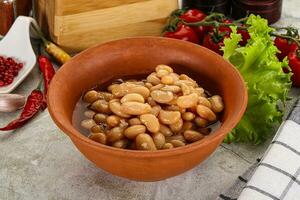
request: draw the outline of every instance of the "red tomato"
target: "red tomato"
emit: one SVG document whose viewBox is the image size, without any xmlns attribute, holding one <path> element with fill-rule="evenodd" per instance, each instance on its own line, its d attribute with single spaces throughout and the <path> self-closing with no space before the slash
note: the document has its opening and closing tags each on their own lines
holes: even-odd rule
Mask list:
<svg viewBox="0 0 300 200">
<path fill-rule="evenodd" d="M 220 26 L 218 30 L 223 33 L 230 34 L 232 32 L 230 27 L 228 26 Z M 213 32 L 214 31 L 214 27 L 212 26 L 207 26 L 207 30 L 210 32 Z M 222 23 L 228 24 L 232 23 L 232 21 L 228 19 L 226 19 L 221 22 Z"/>
<path fill-rule="evenodd" d="M 201 21 L 205 19 L 206 15 L 206 14 L 201 11 L 197 9 L 189 9 L 179 17 L 181 19 L 185 21 L 185 22 L 192 23 Z M 195 32 L 198 36 L 200 45 L 202 43 L 205 33 L 207 32 L 206 27 L 200 26 L 198 27 L 191 27 Z"/>
<path fill-rule="evenodd" d="M 206 16 L 206 14 L 201 11 L 197 9 L 191 9 L 187 10 L 184 14 L 182 14 L 179 18 L 185 21 L 186 22 L 190 23 L 202 21 Z"/>
<path fill-rule="evenodd" d="M 163 36 L 165 37 L 178 39 L 181 40 L 192 42 L 198 44 L 199 40 L 198 36 L 197 35 L 194 30 L 190 27 L 182 24 L 179 24 L 176 31 L 172 32 L 165 32 Z"/>
<path fill-rule="evenodd" d="M 239 44 L 242 46 L 245 46 L 246 45 L 248 40 L 250 39 L 250 35 L 248 31 L 247 30 L 243 30 L 239 29 L 241 30 L 237 30 L 237 33 L 241 34 L 242 38 L 242 42 L 241 40 Z"/>
<path fill-rule="evenodd" d="M 205 36 L 207 32 L 207 28 L 203 26 L 198 26 L 200 27 L 190 27 L 193 29 L 197 35 L 199 39 L 199 44 L 202 44 L 203 42 L 204 36 Z"/>
<path fill-rule="evenodd" d="M 293 86 L 298 87 L 300 87 L 300 59 L 297 55 L 297 51 L 293 51 L 289 53 L 288 56 L 289 61 L 289 65 L 291 69 L 293 74 L 292 77 L 291 76 Z"/>
<path fill-rule="evenodd" d="M 219 29 L 220 32 L 227 32 L 225 33 L 230 34 L 232 32 L 230 27 L 226 26 L 220 26 Z M 228 19 L 224 20 L 222 23 L 228 24 L 232 23 L 232 21 Z"/>
<path fill-rule="evenodd" d="M 280 53 L 277 53 L 277 56 L 280 61 L 281 61 L 287 56 L 288 56 L 289 53 L 298 49 L 298 47 L 296 43 L 294 42 L 289 41 L 286 39 L 278 37 L 276 37 L 275 42 L 274 40 L 275 45 L 280 51 Z"/>
<path fill-rule="evenodd" d="M 225 46 L 224 45 L 224 38 L 229 37 L 228 35 L 224 35 L 224 36 L 217 40 L 216 38 L 215 40 L 215 37 L 213 33 L 210 33 L 208 34 L 204 37 L 203 46 L 221 55 L 223 55 L 223 51 L 221 51 L 221 47 Z"/>
</svg>

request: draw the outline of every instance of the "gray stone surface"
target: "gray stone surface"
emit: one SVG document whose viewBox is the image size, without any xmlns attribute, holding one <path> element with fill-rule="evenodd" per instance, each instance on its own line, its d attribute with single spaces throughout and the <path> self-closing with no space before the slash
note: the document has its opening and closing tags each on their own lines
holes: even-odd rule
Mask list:
<svg viewBox="0 0 300 200">
<path fill-rule="evenodd" d="M 184 199 L 191 200 L 213 200 L 222 192 L 226 190 L 234 181 L 238 175 L 242 174 L 256 159 L 262 155 L 268 145 L 268 142 L 259 146 L 255 146 L 240 144 L 223 145 L 219 147 L 215 153 L 204 162 L 195 168 L 179 176 L 163 181 L 152 183 L 135 182 L 113 176 L 99 169 L 81 155 L 66 135 L 63 134 L 54 124 L 50 118 L 48 111 L 44 111 L 27 125 L 12 133 L 0 133 L 0 199 L 6 200 L 25 199 L 37 199 L 42 200 L 46 199 L 77 200 L 85 199 L 94 200 L 94 199 L 109 200 L 178 200 Z M 297 8 L 300 8 L 300 2 L 296 0 L 284 0 L 283 15 L 281 21 L 277 24 L 284 25 L 291 25 L 300 27 L 300 15 Z M 23 94 L 28 94 L 31 90 L 37 86 L 39 77 L 37 68 L 23 83 L 15 92 Z M 0 113 L 0 126 L 4 125 L 12 119 L 16 117 L 19 113 L 7 114 Z M 293 89 L 291 93 L 292 98 L 300 95 L 300 89 Z M 288 104 L 292 105 L 293 101 Z"/>
</svg>

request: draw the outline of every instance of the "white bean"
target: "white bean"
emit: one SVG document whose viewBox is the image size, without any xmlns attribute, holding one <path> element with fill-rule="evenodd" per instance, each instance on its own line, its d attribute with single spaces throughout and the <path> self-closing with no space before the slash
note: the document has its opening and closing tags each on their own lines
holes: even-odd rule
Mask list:
<svg viewBox="0 0 300 200">
<path fill-rule="evenodd" d="M 178 111 L 169 111 L 161 110 L 159 114 L 159 119 L 161 123 L 168 125 L 174 124 L 180 120 L 181 118 L 181 113 Z"/>
<path fill-rule="evenodd" d="M 167 103 L 173 100 L 174 96 L 173 93 L 168 91 L 155 90 L 151 92 L 151 96 L 156 102 L 161 103 Z"/>
<path fill-rule="evenodd" d="M 189 95 L 183 96 L 178 97 L 177 101 L 177 105 L 182 108 L 190 108 L 197 105 L 198 100 L 198 96 L 194 93 Z"/>
<path fill-rule="evenodd" d="M 151 106 L 148 104 L 141 103 L 137 102 L 126 102 L 121 105 L 121 111 L 126 114 L 131 115 L 139 115 L 146 114 L 151 112 Z"/>
<path fill-rule="evenodd" d="M 160 128 L 160 124 L 158 119 L 155 115 L 151 114 L 144 114 L 140 116 L 140 119 L 142 123 L 146 126 L 148 131 L 152 133 L 156 133 L 158 132 Z"/>
</svg>

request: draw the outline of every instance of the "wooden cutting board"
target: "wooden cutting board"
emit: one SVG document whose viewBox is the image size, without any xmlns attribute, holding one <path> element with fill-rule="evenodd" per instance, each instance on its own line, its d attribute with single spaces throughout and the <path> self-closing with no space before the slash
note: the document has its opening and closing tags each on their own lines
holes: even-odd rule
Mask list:
<svg viewBox="0 0 300 200">
<path fill-rule="evenodd" d="M 168 16 L 171 12 L 179 7 L 178 0 L 91 0 L 87 1 L 83 0 L 36 0 L 37 20 L 44 31 L 48 33 L 49 37 L 56 43 L 61 46 L 69 52 L 77 52 L 100 43 L 128 37 L 141 36 L 159 36 Z"/>
</svg>

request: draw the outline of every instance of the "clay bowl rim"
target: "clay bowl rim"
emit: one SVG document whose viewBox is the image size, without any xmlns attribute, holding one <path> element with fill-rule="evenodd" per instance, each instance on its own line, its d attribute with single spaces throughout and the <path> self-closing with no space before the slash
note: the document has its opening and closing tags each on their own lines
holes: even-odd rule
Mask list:
<svg viewBox="0 0 300 200">
<path fill-rule="evenodd" d="M 66 134 L 70 137 L 74 144 L 73 137 L 83 142 L 87 145 L 92 145 L 88 148 L 96 148 L 114 155 L 119 155 L 123 154 L 123 156 L 132 157 L 150 158 L 159 157 L 166 157 L 173 156 L 186 153 L 200 149 L 206 145 L 213 142 L 221 139 L 233 129 L 238 123 L 242 117 L 247 107 L 248 99 L 248 95 L 245 83 L 241 75 L 237 69 L 230 63 L 224 59 L 224 62 L 228 63 L 226 70 L 232 70 L 232 76 L 235 76 L 240 83 L 243 89 L 242 100 L 242 105 L 237 115 L 235 115 L 223 122 L 221 126 L 218 129 L 208 136 L 201 140 L 188 145 L 176 148 L 171 149 L 167 149 L 155 151 L 144 151 L 124 149 L 120 149 L 99 143 L 96 142 L 90 139 L 78 131 L 72 124 L 72 122 L 67 124 L 62 123 L 60 119 L 62 117 L 56 115 L 54 107 L 55 107 L 55 100 L 52 99 L 52 94 L 55 89 L 53 87 L 54 84 L 50 84 L 49 90 L 47 98 L 48 105 L 48 109 L 51 117 L 57 126 Z M 57 72 L 52 81 L 53 82 L 60 78 L 60 73 L 58 72 L 67 67 L 71 69 L 74 65 L 74 61 L 84 55 L 96 49 L 101 48 L 105 46 L 109 46 L 127 40 L 127 41 L 134 40 L 139 40 L 143 42 L 145 40 L 162 40 L 166 41 L 170 43 L 181 43 L 192 48 L 200 48 L 203 50 L 207 51 L 214 56 L 222 57 L 216 53 L 206 48 L 199 45 L 188 42 L 175 39 L 156 37 L 135 37 L 111 41 L 103 44 L 97 45 L 93 47 L 87 49 L 78 54 L 71 59 L 72 62 L 64 64 Z"/>
</svg>

